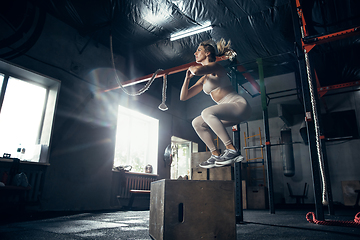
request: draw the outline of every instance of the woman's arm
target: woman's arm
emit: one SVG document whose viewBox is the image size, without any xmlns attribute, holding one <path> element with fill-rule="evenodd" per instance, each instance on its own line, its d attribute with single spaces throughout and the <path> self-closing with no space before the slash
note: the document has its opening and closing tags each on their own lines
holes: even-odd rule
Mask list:
<svg viewBox="0 0 360 240">
<path fill-rule="evenodd" d="M 206 65 L 201 65 L 193 66 L 189 67 L 189 71 L 190 70 L 192 74 L 197 76 L 209 74 L 216 75 L 220 75 L 224 70 L 223 66 L 215 62 L 213 62 Z"/>
<path fill-rule="evenodd" d="M 180 95 L 180 99 L 181 101 L 185 101 L 191 98 L 201 92 L 203 85 L 204 77 L 206 76 L 201 77 L 194 85 L 189 88 L 189 84 L 190 80 L 194 75 L 191 73 L 190 69 L 188 69 L 181 89 Z"/>
</svg>

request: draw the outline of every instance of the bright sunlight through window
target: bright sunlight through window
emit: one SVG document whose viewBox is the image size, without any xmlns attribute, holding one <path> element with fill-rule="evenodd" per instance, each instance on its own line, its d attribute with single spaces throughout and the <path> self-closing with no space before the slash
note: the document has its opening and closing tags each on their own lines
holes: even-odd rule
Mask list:
<svg viewBox="0 0 360 240">
<path fill-rule="evenodd" d="M 149 163 L 152 167 L 154 175 L 157 173 L 158 138 L 158 128 L 159 122 L 158 120 L 137 112 L 121 106 L 118 107 L 118 116 L 116 136 L 114 167 L 124 166 L 131 166 L 131 172 L 145 172 L 145 168 Z"/>
<path fill-rule="evenodd" d="M 0 139 L 0 153 L 6 153 L 11 154 L 11 157 L 15 157 L 30 161 L 34 159 L 38 162 L 40 147 L 40 132 L 44 111 L 44 107 L 47 91 L 44 87 L 26 82 L 12 77 L 9 77 L 0 116 L 0 135 L 2 136 Z M 17 148 L 21 148 L 23 152 L 17 152 Z"/>
</svg>

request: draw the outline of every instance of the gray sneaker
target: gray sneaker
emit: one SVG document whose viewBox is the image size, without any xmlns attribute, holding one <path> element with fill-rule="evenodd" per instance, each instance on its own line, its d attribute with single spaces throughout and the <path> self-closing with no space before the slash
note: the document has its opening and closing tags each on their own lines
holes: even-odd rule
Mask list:
<svg viewBox="0 0 360 240">
<path fill-rule="evenodd" d="M 216 167 L 215 162 L 221 158 L 219 156 L 211 155 L 211 157 L 206 161 L 199 164 L 200 167 L 203 168 L 211 168 Z"/>
<path fill-rule="evenodd" d="M 215 161 L 215 165 L 220 166 L 224 166 L 229 165 L 235 162 L 241 162 L 243 159 L 243 155 L 242 157 L 239 151 L 237 151 L 229 149 L 225 149 L 223 154 L 220 157 L 220 158 Z"/>
</svg>

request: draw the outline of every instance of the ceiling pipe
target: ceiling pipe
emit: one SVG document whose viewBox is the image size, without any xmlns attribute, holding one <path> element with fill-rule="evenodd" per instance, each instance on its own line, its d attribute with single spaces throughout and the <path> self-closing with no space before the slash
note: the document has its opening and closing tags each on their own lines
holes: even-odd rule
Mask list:
<svg viewBox="0 0 360 240">
<path fill-rule="evenodd" d="M 175 67 L 161 71 L 157 74 L 156 78 L 162 77 L 165 75 L 169 75 L 184 71 L 185 71 L 190 67 L 195 65 L 199 65 L 199 64 L 195 62 L 191 62 L 191 63 L 186 64 Z M 138 84 L 144 82 L 149 81 L 151 78 L 153 74 L 148 75 L 130 80 L 123 83 L 122 82 L 123 87 L 126 87 Z M 246 73 L 242 73 L 242 74 L 245 78 L 247 80 L 253 85 L 256 90 L 260 93 L 260 87 L 259 85 L 251 75 L 252 74 Z M 216 59 L 217 63 L 219 61 L 227 60 L 229 58 L 226 56 L 220 56 L 222 57 L 217 57 Z M 237 70 L 240 72 L 245 72 L 246 70 L 243 66 L 239 65 L 238 67 L 237 65 Z M 112 88 L 101 91 L 102 92 L 107 92 L 121 88 L 119 87 L 121 86 L 117 86 Z"/>
</svg>

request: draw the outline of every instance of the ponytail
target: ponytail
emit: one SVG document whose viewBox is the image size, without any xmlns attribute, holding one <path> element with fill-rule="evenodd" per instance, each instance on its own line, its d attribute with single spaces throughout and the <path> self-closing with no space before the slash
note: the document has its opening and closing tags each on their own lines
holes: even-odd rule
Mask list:
<svg viewBox="0 0 360 240">
<path fill-rule="evenodd" d="M 200 46 L 203 46 L 205 50 L 205 51 L 210 52 L 209 59 L 210 62 L 215 62 L 216 60 L 216 56 L 227 56 L 231 61 L 236 56 L 236 52 L 233 50 L 232 50 L 230 46 L 231 44 L 230 39 L 227 44 L 226 42 L 223 38 L 218 42 L 216 43 L 212 40 L 208 40 L 201 43 L 200 42 Z"/>
<path fill-rule="evenodd" d="M 231 50 L 231 42 L 229 39 L 228 44 L 222 37 L 218 43 L 217 41 L 217 48 L 218 52 L 217 56 L 226 56 L 231 60 L 233 60 L 234 56 L 235 58 L 237 54 L 236 53 L 232 48 Z"/>
</svg>

